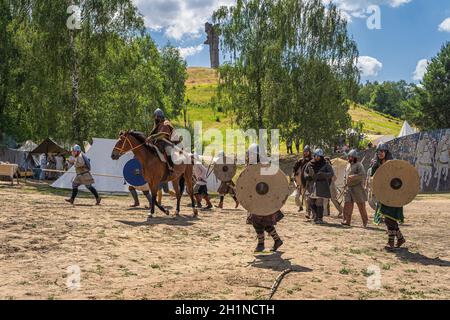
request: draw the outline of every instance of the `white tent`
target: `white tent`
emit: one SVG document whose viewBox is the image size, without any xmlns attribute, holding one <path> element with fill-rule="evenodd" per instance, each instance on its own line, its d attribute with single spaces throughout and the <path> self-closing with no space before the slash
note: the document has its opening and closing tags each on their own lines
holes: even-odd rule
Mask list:
<svg viewBox="0 0 450 320">
<path fill-rule="evenodd" d="M 123 167 L 129 160 L 133 158 L 133 154 L 129 153 L 124 155 L 117 161 L 111 159 L 111 154 L 117 140 L 94 138 L 92 146 L 89 149 L 86 154 L 91 163 L 91 172 L 102 176 L 94 175 L 96 189 L 100 192 L 120 193 L 124 193 L 128 192 L 128 185 L 124 183 L 123 172 Z M 52 188 L 71 189 L 72 181 L 75 176 L 75 170 L 72 166 L 68 171 L 52 184 Z M 218 188 L 220 183 L 212 172 L 207 181 L 208 188 L 210 192 L 215 192 Z M 86 191 L 84 186 L 79 189 Z M 172 189 L 171 182 L 168 186 Z M 106 177 L 102 175 L 107 175 L 112 177 Z"/>
<path fill-rule="evenodd" d="M 98 176 L 94 175 L 96 189 L 100 192 L 128 192 L 128 186 L 124 184 L 123 173 L 123 166 L 133 157 L 132 153 L 123 155 L 120 159 L 116 161 L 111 159 L 111 154 L 117 140 L 94 138 L 92 146 L 87 152 L 86 154 L 91 163 L 91 172 L 104 175 L 109 175 L 114 177 Z M 71 167 L 68 171 L 52 184 L 53 188 L 71 189 L 72 181 L 75 176 L 75 168 Z M 86 190 L 84 186 L 80 190 Z"/>
<path fill-rule="evenodd" d="M 371 141 L 373 145 L 377 146 L 380 143 L 386 143 L 395 139 L 395 136 L 391 135 L 366 135 L 370 142 Z"/>
<path fill-rule="evenodd" d="M 407 121 L 404 121 L 403 125 L 399 134 L 398 137 L 403 137 L 408 135 L 415 134 L 416 132 L 416 130 L 415 130 L 411 127 Z"/>
</svg>

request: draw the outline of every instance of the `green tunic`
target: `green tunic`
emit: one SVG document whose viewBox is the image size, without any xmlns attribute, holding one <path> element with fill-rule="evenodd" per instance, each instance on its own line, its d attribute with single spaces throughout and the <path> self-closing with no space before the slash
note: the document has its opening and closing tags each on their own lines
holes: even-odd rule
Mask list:
<svg viewBox="0 0 450 320">
<path fill-rule="evenodd" d="M 378 225 L 382 222 L 382 218 L 384 217 L 398 222 L 403 223 L 404 221 L 403 207 L 392 207 L 382 204 L 378 202 L 377 204 L 377 208 L 374 217 L 374 223 Z M 371 176 L 372 175 L 373 176 L 378 168 L 382 165 L 378 163 L 376 163 L 372 168 Z"/>
</svg>

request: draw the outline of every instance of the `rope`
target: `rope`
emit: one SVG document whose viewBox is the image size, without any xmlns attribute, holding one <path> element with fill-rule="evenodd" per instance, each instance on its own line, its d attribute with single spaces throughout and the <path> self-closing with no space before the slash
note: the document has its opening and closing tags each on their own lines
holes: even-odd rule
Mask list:
<svg viewBox="0 0 450 320">
<path fill-rule="evenodd" d="M 73 172 L 61 170 L 45 169 L 41 169 L 41 171 L 49 172 L 66 173 L 72 174 L 76 174 L 76 172 Z M 95 173 L 91 173 L 91 175 L 107 177 L 115 178 L 119 178 L 123 179 L 123 176 L 119 176 L 106 174 Z"/>
</svg>

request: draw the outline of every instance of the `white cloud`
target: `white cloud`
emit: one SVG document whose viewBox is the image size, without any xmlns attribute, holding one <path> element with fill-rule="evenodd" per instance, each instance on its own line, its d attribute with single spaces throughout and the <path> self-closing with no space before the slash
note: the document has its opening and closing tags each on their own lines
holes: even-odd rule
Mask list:
<svg viewBox="0 0 450 320">
<path fill-rule="evenodd" d="M 204 25 L 206 21 L 210 20 L 212 13 L 221 6 L 226 5 L 234 5 L 237 0 L 132 0 L 143 15 L 147 27 L 153 30 L 162 30 L 168 38 L 179 40 L 187 36 L 196 38 L 202 36 L 204 32 Z M 414 0 L 323 0 L 324 3 L 334 2 L 342 11 L 343 16 L 350 21 L 352 17 L 357 18 L 363 18 L 367 17 L 367 8 L 371 5 L 387 5 L 394 8 L 410 2 Z"/>
<path fill-rule="evenodd" d="M 448 18 L 444 20 L 439 26 L 439 31 L 444 32 L 450 32 L 450 18 Z"/>
<path fill-rule="evenodd" d="M 361 73 L 362 78 L 363 77 L 374 77 L 378 75 L 378 74 L 381 70 L 383 66 L 383 64 L 375 58 L 368 56 L 360 56 L 357 62 L 357 66 Z"/>
<path fill-rule="evenodd" d="M 333 2 L 338 8 L 342 10 L 345 16 L 350 18 L 346 19 L 351 22 L 351 17 L 357 18 L 368 18 L 367 9 L 372 5 L 383 6 L 387 5 L 393 8 L 397 8 L 403 5 L 413 1 L 414 0 L 323 0 L 324 3 L 328 3 Z"/>
<path fill-rule="evenodd" d="M 413 74 L 413 80 L 417 81 L 421 81 L 427 70 L 427 68 L 430 62 L 426 59 L 420 59 L 417 64 L 416 69 Z"/>
<path fill-rule="evenodd" d="M 189 56 L 195 55 L 203 50 L 203 44 L 201 44 L 197 46 L 185 47 L 179 47 L 178 49 L 180 53 L 181 56 L 185 59 Z"/>
<path fill-rule="evenodd" d="M 221 6 L 234 4 L 236 0 L 132 0 L 143 15 L 147 27 L 153 30 L 163 30 L 166 36 L 173 39 L 178 40 L 187 35 L 195 38 L 201 36 L 204 31 L 204 24 L 210 19 L 213 12 Z"/>
</svg>

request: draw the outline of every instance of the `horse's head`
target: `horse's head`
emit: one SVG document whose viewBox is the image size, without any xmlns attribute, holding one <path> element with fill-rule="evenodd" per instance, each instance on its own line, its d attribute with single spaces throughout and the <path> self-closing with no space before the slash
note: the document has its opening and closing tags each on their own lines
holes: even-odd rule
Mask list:
<svg viewBox="0 0 450 320">
<path fill-rule="evenodd" d="M 119 137 L 112 151 L 111 157 L 113 160 L 117 160 L 123 155 L 133 149 L 133 146 L 129 138 L 129 131 L 122 131 L 119 133 Z"/>
</svg>

